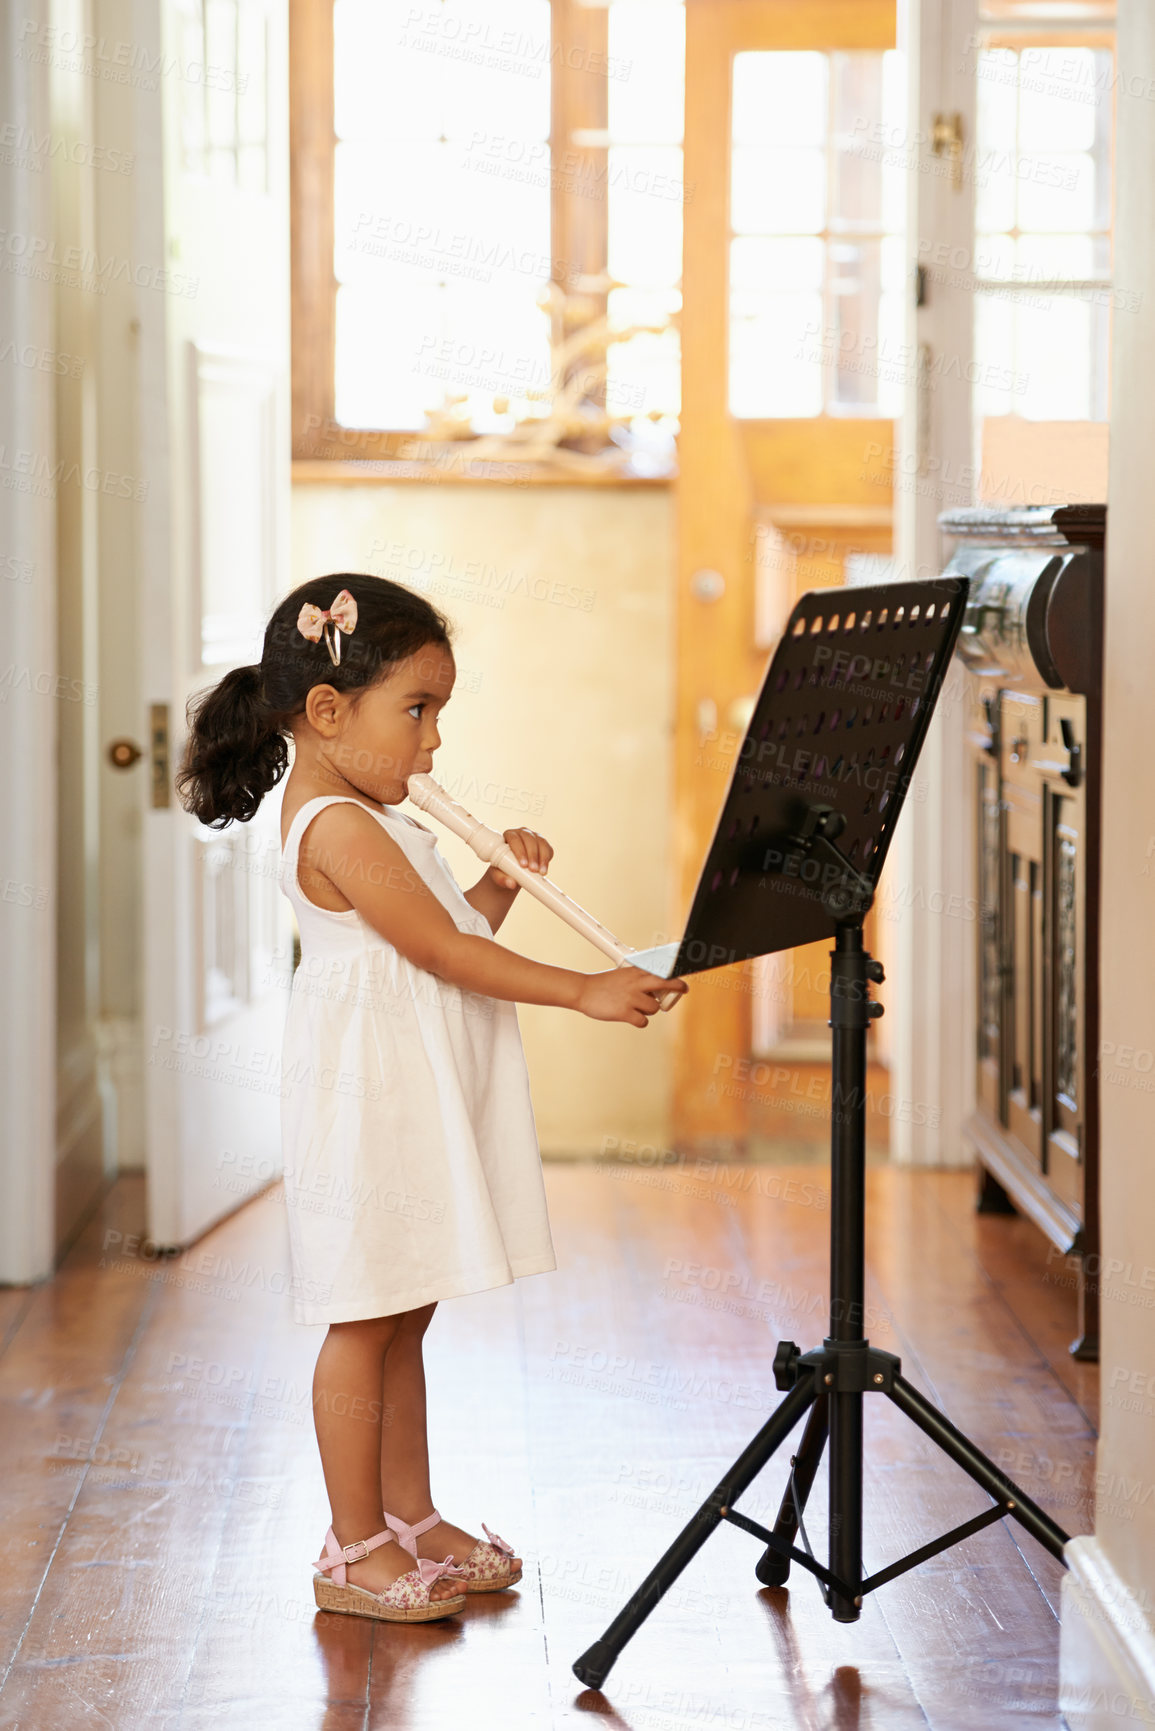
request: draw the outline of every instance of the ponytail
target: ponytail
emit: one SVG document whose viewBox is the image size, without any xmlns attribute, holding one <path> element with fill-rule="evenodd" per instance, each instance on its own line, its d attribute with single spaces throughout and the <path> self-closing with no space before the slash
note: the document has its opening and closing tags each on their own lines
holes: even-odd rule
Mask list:
<svg viewBox="0 0 1155 1731">
<path fill-rule="evenodd" d="M 183 807 L 208 827 L 222 828 L 232 821 L 247 822 L 254 817 L 264 796 L 277 784 L 288 766 L 288 747 L 275 711 L 265 698 L 262 667 L 255 665 L 236 668 L 190 703 L 188 717 L 190 731 L 183 763 L 174 781 Z"/>
</svg>

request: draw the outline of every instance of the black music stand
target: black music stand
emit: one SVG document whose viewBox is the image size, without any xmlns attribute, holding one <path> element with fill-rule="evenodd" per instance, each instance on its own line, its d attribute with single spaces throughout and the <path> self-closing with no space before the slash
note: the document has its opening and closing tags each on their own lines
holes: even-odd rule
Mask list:
<svg viewBox="0 0 1155 1731">
<path fill-rule="evenodd" d="M 832 1035 L 830 1332 L 822 1347 L 802 1354 L 792 1341 L 779 1342 L 774 1361 L 775 1384 L 787 1395 L 602 1635 L 572 1666 L 581 1683 L 599 1689 L 618 1654 L 723 1519 L 758 1537 L 766 1547 L 754 1573 L 764 1585 L 783 1585 L 794 1561 L 816 1576 L 835 1621 L 857 1621 L 865 1595 L 1009 1513 L 1060 1561 L 1068 1536 L 903 1376 L 897 1355 L 871 1347 L 864 1335 L 866 1029 L 883 1007 L 869 999 L 869 983 L 882 983 L 882 967 L 864 951 L 862 928 L 958 634 L 969 586 L 964 578 L 808 592 L 797 604 L 767 671 L 680 942 L 630 956 L 631 962 L 667 978 L 707 970 L 833 935 L 830 1001 Z M 862 1575 L 863 1394 L 883 1393 L 994 1499 L 991 1508 L 868 1577 Z M 735 1510 L 734 1503 L 806 1413 L 807 1421 L 773 1531 Z M 829 1442 L 829 1547 L 827 1567 L 793 1543 L 828 1438 Z"/>
</svg>

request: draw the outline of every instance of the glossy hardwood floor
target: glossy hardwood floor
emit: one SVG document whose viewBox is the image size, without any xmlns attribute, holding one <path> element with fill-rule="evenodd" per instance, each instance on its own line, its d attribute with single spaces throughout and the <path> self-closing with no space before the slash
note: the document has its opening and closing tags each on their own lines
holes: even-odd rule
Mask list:
<svg viewBox="0 0 1155 1731">
<path fill-rule="evenodd" d="M 140 1183 L 122 1180 L 49 1285 L 0 1292 L 3 1538 L 0 1725 L 6 1727 L 297 1731 L 521 1731 L 599 1723 L 627 1731 L 907 1731 L 1010 1731 L 1056 1727 L 1059 1565 L 1006 1521 L 878 1591 L 855 1626 L 833 1625 L 808 1576 L 781 1592 L 756 1586 L 757 1540 L 724 1526 L 623 1653 L 602 1695 L 583 1691 L 569 1671 L 777 1401 L 769 1366 L 779 1336 L 816 1346 L 825 1330 L 827 1202 L 824 1169 L 744 1166 L 651 1170 L 580 1165 L 547 1169 L 559 1271 L 442 1306 L 428 1341 L 436 1497 L 445 1515 L 478 1531 L 482 1520 L 515 1542 L 527 1565 L 518 1590 L 478 1601 L 449 1623 L 405 1628 L 316 1613 L 310 1583 L 328 1515 L 311 1426 L 309 1379 L 321 1333 L 291 1323 L 284 1211 L 276 1189 L 240 1211 L 182 1257 L 159 1265 L 140 1253 Z M 1066 1356 L 1076 1317 L 1063 1267 L 1024 1220 L 974 1216 L 969 1174 L 869 1172 L 868 1327 L 873 1343 L 901 1353 L 904 1370 L 1072 1533 L 1089 1531 L 1097 1374 Z M 883 1399 L 867 1402 L 866 1567 L 873 1569 L 986 1506 L 983 1496 Z M 774 1516 L 787 1467 L 773 1461 L 740 1505 L 757 1519 Z M 820 1476 L 807 1520 L 816 1549 L 824 1549 L 825 1490 Z"/>
</svg>

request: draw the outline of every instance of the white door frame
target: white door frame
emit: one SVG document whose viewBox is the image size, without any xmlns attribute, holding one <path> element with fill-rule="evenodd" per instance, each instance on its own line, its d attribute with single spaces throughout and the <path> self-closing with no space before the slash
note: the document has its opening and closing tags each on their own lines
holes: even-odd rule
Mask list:
<svg viewBox="0 0 1155 1731">
<path fill-rule="evenodd" d="M 56 616 L 55 502 L 51 484 L 20 475 L 29 453 L 44 474 L 52 471 L 55 445 L 55 377 L 34 367 L 7 364 L 0 384 L 0 433 L 7 483 L 0 488 L 0 586 L 6 595 L 5 648 L 0 661 L 0 799 L 5 839 L 0 904 L 0 961 L 6 994 L 0 1085 L 0 1283 L 27 1283 L 51 1273 L 55 1255 L 56 1077 Z M 48 65 L 17 51 L 32 22 L 38 34 L 50 21 L 47 0 L 0 0 L 0 86 L 4 118 L 37 138 L 50 130 Z M 13 270 L 0 272 L 0 333 L 47 353 L 54 348 L 54 295 L 44 282 Z M 0 166 L 0 224 L 7 234 L 46 237 L 52 234 L 52 176 L 34 161 Z"/>
<path fill-rule="evenodd" d="M 939 573 L 945 561 L 936 519 L 941 510 L 974 502 L 973 411 L 970 377 L 973 347 L 975 51 L 978 0 L 899 0 L 899 43 L 908 57 L 908 260 L 912 285 L 922 265 L 921 305 L 912 286 L 907 318 L 907 354 L 911 357 L 894 471 L 897 574 L 903 578 L 929 578 Z M 893 973 L 886 999 L 891 1030 L 892 1092 L 897 1103 L 892 1126 L 892 1157 L 901 1164 L 966 1165 L 973 1158 L 961 1135 L 974 1095 L 974 920 L 965 917 L 973 840 L 967 757 L 964 742 L 964 675 L 956 664 L 947 679 L 895 837 L 887 893 L 894 901 Z M 963 172 L 952 177 L 949 158 L 932 151 L 935 116 L 962 116 Z"/>
<path fill-rule="evenodd" d="M 150 1239 L 165 1246 L 187 1245 L 280 1172 L 280 1049 L 287 1003 L 289 915 L 276 883 L 279 793 L 271 795 L 253 822 L 210 832 L 181 809 L 171 782 L 184 751 L 187 698 L 219 681 L 231 666 L 259 658 L 262 623 L 287 583 L 289 452 L 289 285 L 287 116 L 287 11 L 285 0 L 268 0 L 267 193 L 246 193 L 238 180 L 218 182 L 185 160 L 186 109 L 199 87 L 165 80 L 141 142 L 141 257 L 180 279 L 172 294 L 152 296 L 140 332 L 140 438 L 159 473 L 141 513 L 142 692 L 145 709 L 168 706 L 168 803 L 145 808 L 143 832 L 143 1053 Z M 148 49 L 177 61 L 189 46 L 180 33 L 194 12 L 172 0 L 152 0 L 150 17 L 158 35 Z M 260 961 L 250 940 L 250 916 L 280 931 Z M 223 930 L 228 966 L 215 970 L 212 937 Z M 230 596 L 248 596 L 243 620 L 230 606 Z M 221 523 L 236 533 L 214 541 Z"/>
</svg>

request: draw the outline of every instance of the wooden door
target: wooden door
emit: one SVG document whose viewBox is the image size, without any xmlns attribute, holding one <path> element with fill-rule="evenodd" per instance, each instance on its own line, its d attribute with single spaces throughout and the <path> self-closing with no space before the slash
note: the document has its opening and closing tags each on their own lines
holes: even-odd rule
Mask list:
<svg viewBox="0 0 1155 1731">
<path fill-rule="evenodd" d="M 187 699 L 237 665 L 259 659 L 263 620 L 287 584 L 288 352 L 287 18 L 284 0 L 162 0 L 155 17 L 165 62 L 208 68 L 204 80 L 163 79 L 147 159 L 160 169 L 141 208 L 149 245 L 164 262 L 169 292 L 146 297 L 141 342 L 141 442 L 154 454 L 147 473 L 159 475 L 143 507 L 143 685 L 149 717 L 153 783 L 145 822 L 144 1017 L 149 1235 L 158 1244 L 184 1245 L 280 1171 L 280 1055 L 291 942 L 286 905 L 277 884 L 279 798 L 270 798 L 252 823 L 217 832 L 204 829 L 177 804 L 171 781 L 183 747 Z"/>
<path fill-rule="evenodd" d="M 801 590 L 843 582 L 849 554 L 866 560 L 891 548 L 894 421 L 847 400 L 834 413 L 824 394 L 818 413 L 757 415 L 757 393 L 744 390 L 743 368 L 758 365 L 757 313 L 745 323 L 736 273 L 759 254 L 736 248 L 735 171 L 739 202 L 748 210 L 759 202 L 757 163 L 735 137 L 735 119 L 750 96 L 742 81 L 759 68 L 737 56 L 779 54 L 880 56 L 895 45 L 894 0 L 687 0 L 682 434 L 679 441 L 676 774 L 677 894 L 685 910 L 720 808 L 742 732 L 777 632 Z M 679 1016 L 680 1045 L 675 1097 L 675 1134 L 680 1146 L 734 1148 L 746 1137 L 752 1090 L 728 1082 L 750 1051 L 755 991 L 765 991 L 765 974 L 749 965 L 700 976 Z M 778 959 L 774 996 L 786 1025 L 825 1023 L 825 944 Z M 824 381 L 832 365 L 853 393 L 853 368 L 841 364 L 842 336 L 831 336 L 830 220 L 825 221 L 820 326 L 804 316 L 798 340 L 818 345 Z M 880 124 L 871 101 L 861 103 L 863 161 L 877 161 Z M 788 305 L 794 266 L 787 262 L 782 279 L 784 316 L 798 316 Z M 848 361 L 873 366 L 865 338 Z M 787 254 L 806 268 L 817 252 Z M 805 172 L 820 172 L 812 149 Z M 825 158 L 828 183 L 835 161 L 829 150 Z"/>
</svg>

